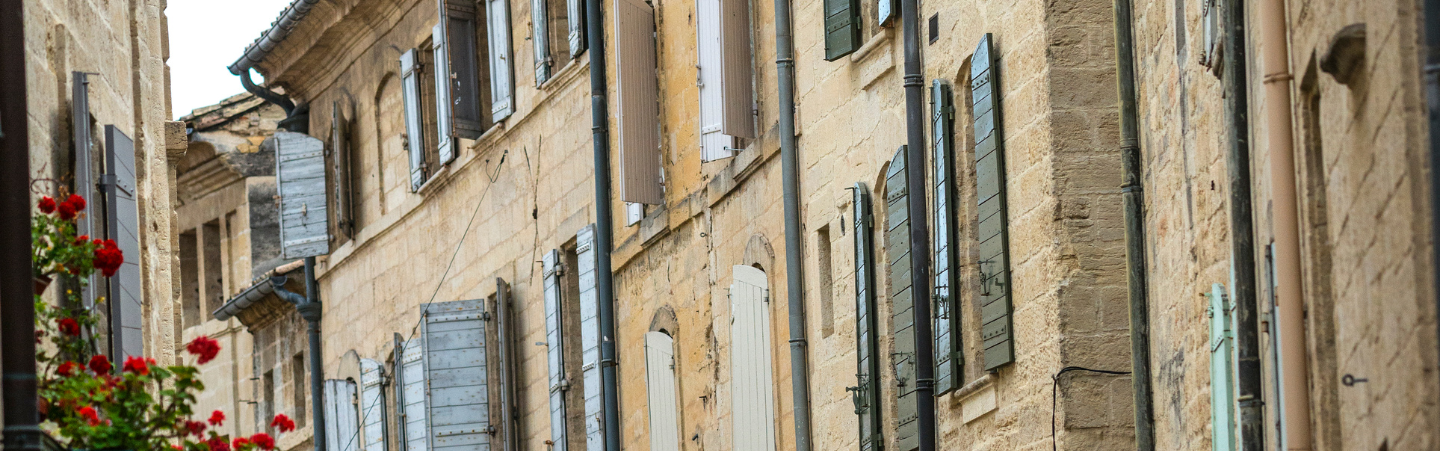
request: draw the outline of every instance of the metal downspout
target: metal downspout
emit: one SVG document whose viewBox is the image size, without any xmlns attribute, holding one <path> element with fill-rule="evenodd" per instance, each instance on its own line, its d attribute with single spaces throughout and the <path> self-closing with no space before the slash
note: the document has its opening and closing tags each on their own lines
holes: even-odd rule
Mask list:
<svg viewBox="0 0 1440 451">
<path fill-rule="evenodd" d="M 323 363 L 321 351 L 320 322 L 322 318 L 322 305 L 319 298 L 319 289 L 315 274 L 315 257 L 305 257 L 304 262 L 305 288 L 306 294 L 302 296 L 284 289 L 284 284 L 288 277 L 284 276 L 275 276 L 270 279 L 275 294 L 282 299 L 294 305 L 301 316 L 307 322 L 308 352 L 310 372 L 312 424 L 314 451 L 327 451 L 327 439 L 325 429 L 323 381 Z"/>
<path fill-rule="evenodd" d="M 1424 27 L 1424 75 L 1425 79 L 1429 132 L 1429 163 L 1432 253 L 1432 289 L 1436 298 L 1436 312 L 1440 315 L 1440 0 L 1425 0 L 1423 5 Z"/>
<path fill-rule="evenodd" d="M 621 451 L 620 438 L 616 365 L 613 278 L 611 257 L 613 221 L 609 157 L 608 110 L 604 32 L 604 18 L 600 0 L 585 0 L 587 41 L 590 54 L 590 79 L 592 103 L 592 137 L 594 153 L 594 168 L 596 217 L 597 289 L 601 360 L 601 376 L 603 404 L 602 422 L 604 433 L 605 451 Z"/>
<path fill-rule="evenodd" d="M 1146 278 L 1144 194 L 1141 178 L 1141 152 L 1139 141 L 1132 8 L 1130 0 L 1114 0 L 1118 87 L 1120 104 L 1121 152 L 1123 171 L 1122 189 L 1124 204 L 1128 291 L 1132 362 L 1132 385 L 1133 391 L 1136 450 L 1154 450 L 1154 421 L 1150 363 L 1150 328 L 1148 312 L 1148 287 Z"/>
<path fill-rule="evenodd" d="M 923 78 L 919 39 L 921 30 L 918 17 L 918 0 L 901 0 L 901 8 L 903 27 L 904 71 L 903 85 L 905 90 L 907 137 L 907 204 L 911 217 L 909 221 L 913 310 L 915 337 L 916 387 L 919 451 L 932 451 L 936 449 L 936 423 L 934 387 L 933 325 L 931 321 L 931 248 L 926 197 L 926 165 L 927 145 L 924 132 L 924 123 L 927 117 L 924 111 Z"/>
<path fill-rule="evenodd" d="M 795 130 L 794 64 L 790 0 L 775 0 L 776 61 L 779 96 L 779 129 L 782 164 L 787 292 L 790 336 L 791 378 L 794 410 L 795 446 L 796 451 L 810 451 L 811 445 L 810 396 L 808 382 L 808 346 L 806 329 L 803 274 L 803 247 L 799 200 L 798 159 Z"/>
</svg>

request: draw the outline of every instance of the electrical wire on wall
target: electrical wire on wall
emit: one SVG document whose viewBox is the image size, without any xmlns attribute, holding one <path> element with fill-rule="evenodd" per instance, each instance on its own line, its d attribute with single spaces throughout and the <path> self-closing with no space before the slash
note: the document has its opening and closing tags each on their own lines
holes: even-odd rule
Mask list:
<svg viewBox="0 0 1440 451">
<path fill-rule="evenodd" d="M 1133 373 L 1126 371 L 1121 371 L 1099 370 L 1076 366 L 1068 366 L 1063 368 L 1052 377 L 1052 417 L 1051 421 L 1052 433 L 1052 450 L 1058 450 L 1057 436 L 1056 415 L 1058 399 L 1058 382 L 1061 376 L 1071 372 L 1080 371 L 1109 375 L 1129 375 Z"/>
</svg>

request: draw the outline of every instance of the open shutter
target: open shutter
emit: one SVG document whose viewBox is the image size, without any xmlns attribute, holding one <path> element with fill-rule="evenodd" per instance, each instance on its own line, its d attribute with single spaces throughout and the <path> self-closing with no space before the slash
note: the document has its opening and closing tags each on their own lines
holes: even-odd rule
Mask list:
<svg viewBox="0 0 1440 451">
<path fill-rule="evenodd" d="M 604 448 L 601 386 L 598 315 L 598 291 L 596 269 L 598 263 L 594 237 L 595 225 L 590 224 L 580 230 L 577 235 L 577 264 L 579 292 L 581 331 L 582 363 L 586 443 L 586 450 L 600 450 Z"/>
<path fill-rule="evenodd" d="M 567 451 L 567 425 L 566 392 L 570 387 L 564 369 L 564 355 L 562 294 L 561 277 L 563 273 L 559 252 L 554 249 L 545 254 L 542 260 L 545 322 L 548 372 L 548 386 L 552 451 Z"/>
<path fill-rule="evenodd" d="M 96 222 L 101 216 L 94 214 L 105 208 L 97 186 L 100 182 L 97 178 L 96 158 L 94 154 L 88 94 L 88 73 L 75 71 L 73 75 L 72 85 L 71 114 L 72 139 L 74 147 L 74 193 L 84 197 L 89 203 L 89 212 L 75 217 L 77 235 L 86 235 L 96 239 L 106 237 L 102 231 L 105 224 Z M 82 305 L 92 307 L 105 288 L 100 273 L 96 272 L 89 277 L 81 288 Z"/>
<path fill-rule="evenodd" d="M 897 17 L 900 12 L 900 7 L 897 0 L 876 0 L 877 25 L 885 26 L 890 22 Z"/>
<path fill-rule="evenodd" d="M 960 325 L 962 312 L 959 306 L 959 276 L 957 254 L 958 234 L 954 203 L 956 191 L 954 177 L 953 121 L 954 109 L 950 86 L 937 78 L 933 83 L 931 92 L 933 160 L 935 236 L 934 245 L 934 301 L 933 316 L 935 376 L 935 395 L 941 395 L 959 388 L 963 361 Z"/>
<path fill-rule="evenodd" d="M 721 132 L 732 137 L 751 139 L 755 138 L 754 114 L 755 104 L 752 82 L 753 63 L 749 6 L 749 0 L 719 0 L 720 16 L 719 14 L 720 46 L 722 51 L 721 68 L 721 89 L 723 94 Z"/>
<path fill-rule="evenodd" d="M 427 429 L 429 449 L 439 450 L 454 447 L 458 449 L 490 451 L 492 434 L 485 324 L 488 317 L 481 299 L 425 304 L 421 332 L 424 345 L 424 364 Z"/>
<path fill-rule="evenodd" d="M 330 237 L 328 199 L 326 189 L 326 165 L 324 157 L 324 142 L 305 134 L 286 131 L 279 131 L 266 140 L 274 143 L 276 167 L 276 183 L 279 194 L 279 223 L 282 255 L 286 258 L 300 258 L 329 254 Z"/>
<path fill-rule="evenodd" d="M 1010 291 L 1011 287 L 1008 248 L 1008 223 L 1006 201 L 1004 150 L 1001 129 L 998 78 L 994 69 L 995 59 L 991 35 L 986 33 L 972 57 L 971 81 L 974 102 L 973 107 L 976 165 L 977 208 L 979 220 L 978 227 L 981 311 L 985 370 L 991 370 L 1012 362 L 1014 357 Z"/>
<path fill-rule="evenodd" d="M 660 154 L 655 26 L 652 8 L 642 0 L 615 0 L 616 67 L 618 107 L 619 157 L 621 165 L 620 194 L 622 201 L 656 205 L 663 203 L 663 189 L 660 177 Z"/>
<path fill-rule="evenodd" d="M 139 262 L 140 257 L 139 240 L 138 206 L 136 195 L 135 148 L 132 140 L 113 125 L 107 125 L 104 130 L 106 143 L 106 172 L 103 182 L 105 201 L 107 235 L 114 240 L 124 256 L 124 261 L 114 276 L 109 278 L 108 300 L 110 308 L 112 358 L 120 361 L 127 357 L 144 355 L 142 330 L 142 283 Z"/>
<path fill-rule="evenodd" d="M 351 199 L 352 193 L 350 167 L 350 152 L 348 147 L 349 125 L 342 112 L 340 101 L 335 101 L 332 105 L 331 132 L 330 143 L 333 180 L 332 185 L 334 204 L 334 212 L 337 234 L 346 238 L 353 237 L 353 215 Z"/>
<path fill-rule="evenodd" d="M 897 443 L 901 451 L 915 450 L 919 448 L 917 402 L 915 390 L 918 359 L 915 355 L 915 339 L 911 267 L 908 195 L 906 146 L 901 146 L 889 165 L 885 184 L 887 216 L 886 231 L 886 249 L 889 267 L 888 277 L 892 319 L 893 343 L 892 365 L 897 383 Z"/>
<path fill-rule="evenodd" d="M 401 344 L 400 358 L 397 362 L 399 379 L 397 386 L 398 397 L 397 404 L 400 411 L 401 446 L 404 451 L 426 451 L 430 449 L 428 440 L 429 428 L 427 402 L 427 377 L 423 361 L 423 339 L 412 339 Z"/>
<path fill-rule="evenodd" d="M 834 61 L 855 51 L 860 46 L 860 8 L 857 0 L 824 0 L 825 49 L 826 53 L 825 61 Z M 883 3 L 890 0 L 879 0 Z"/>
<path fill-rule="evenodd" d="M 532 32 L 532 39 L 535 63 L 535 78 L 537 88 L 551 78 L 554 63 L 551 55 L 549 37 L 549 24 L 548 9 L 546 0 L 531 0 Z"/>
<path fill-rule="evenodd" d="M 510 320 L 511 296 L 509 284 L 502 279 L 496 278 L 497 290 L 495 298 L 494 318 L 496 324 L 495 345 L 498 364 L 494 366 L 500 373 L 500 401 L 498 409 L 504 450 L 519 450 L 519 415 L 516 370 L 517 372 L 516 355 L 513 351 L 512 339 L 516 333 Z"/>
<path fill-rule="evenodd" d="M 570 56 L 576 58 L 587 49 L 585 25 L 587 19 L 585 9 L 584 0 L 566 0 L 567 7 L 568 36 Z"/>
<path fill-rule="evenodd" d="M 760 269 L 743 265 L 737 265 L 732 268 L 734 278 L 730 287 L 731 315 L 731 379 L 733 386 L 732 419 L 733 449 L 742 450 L 771 451 L 777 449 L 774 412 L 775 404 L 772 365 L 770 316 L 767 277 Z"/>
<path fill-rule="evenodd" d="M 487 9 L 490 56 L 492 115 L 493 121 L 498 122 L 508 118 L 514 111 L 513 91 L 514 91 L 511 45 L 510 13 L 507 0 L 485 0 Z"/>
<path fill-rule="evenodd" d="M 326 434 L 333 450 L 338 451 L 359 451 L 359 424 L 357 420 L 357 411 L 355 402 L 356 386 L 352 380 L 325 380 L 324 390 L 325 404 L 325 422 Z"/>
<path fill-rule="evenodd" d="M 455 153 L 453 144 L 454 140 L 451 129 L 451 121 L 453 117 L 450 93 L 452 88 L 449 77 L 447 53 L 448 49 L 443 17 L 432 29 L 432 39 L 433 71 L 435 79 L 436 133 L 436 146 L 438 158 L 437 166 L 446 164 L 453 159 Z"/>
<path fill-rule="evenodd" d="M 388 444 L 388 440 L 386 436 L 387 412 L 383 388 L 384 382 L 384 368 L 381 362 L 371 359 L 360 359 L 361 377 L 359 403 L 360 425 L 361 434 L 360 441 L 361 449 L 365 451 L 386 451 Z"/>
<path fill-rule="evenodd" d="M 645 333 L 646 378 L 648 411 L 649 417 L 650 451 L 680 451 L 680 426 L 678 418 L 679 405 L 677 399 L 678 387 L 675 374 L 673 339 L 664 332 L 653 331 Z"/>
<path fill-rule="evenodd" d="M 873 235 L 873 219 L 869 189 L 865 184 L 856 182 L 853 194 L 853 208 L 855 247 L 857 368 L 857 386 L 849 388 L 859 417 L 859 441 L 861 451 L 878 451 L 883 447 L 882 422 L 882 408 L 880 400 L 880 376 L 877 308 L 876 304 Z"/>
<path fill-rule="evenodd" d="M 411 186 L 412 192 L 418 190 L 425 180 L 425 166 L 423 151 L 425 146 L 420 103 L 420 78 L 416 50 L 412 49 L 403 53 L 400 58 L 402 88 L 406 134 L 405 145 L 409 155 Z"/>
<path fill-rule="evenodd" d="M 1231 451 L 1236 449 L 1234 381 L 1233 350 L 1234 333 L 1231 324 L 1231 308 L 1224 286 L 1216 282 L 1212 287 L 1209 297 L 1211 372 L 1212 449 L 1216 451 Z"/>
<path fill-rule="evenodd" d="M 703 162 L 714 161 L 734 156 L 733 149 L 737 144 L 733 138 L 722 132 L 724 113 L 722 106 L 724 102 L 723 87 L 722 50 L 720 36 L 722 0 L 698 0 L 696 17 L 697 51 L 697 82 L 699 93 L 700 107 L 699 111 L 701 156 Z"/>
<path fill-rule="evenodd" d="M 437 95 L 436 102 L 441 118 L 437 123 L 444 123 L 437 134 L 442 141 L 458 138 L 477 139 L 485 130 L 482 113 L 476 35 L 478 27 L 478 9 L 474 0 L 440 0 L 438 29 L 434 36 Z M 440 164 L 446 164 L 453 159 L 455 152 L 443 147 L 440 156 Z"/>
</svg>

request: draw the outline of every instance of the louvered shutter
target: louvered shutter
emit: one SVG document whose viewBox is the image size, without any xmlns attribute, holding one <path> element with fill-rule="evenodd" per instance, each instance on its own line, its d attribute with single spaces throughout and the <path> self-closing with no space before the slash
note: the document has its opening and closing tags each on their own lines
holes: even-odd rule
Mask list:
<svg viewBox="0 0 1440 451">
<path fill-rule="evenodd" d="M 492 366 L 500 372 L 500 396 L 499 411 L 504 450 L 519 450 L 518 433 L 519 415 L 516 370 L 516 356 L 513 351 L 514 332 L 510 317 L 511 301 L 510 285 L 502 279 L 496 278 L 497 290 L 495 298 L 494 318 L 496 326 L 495 343 L 497 364 Z"/>
<path fill-rule="evenodd" d="M 675 373 L 673 339 L 664 332 L 653 331 L 645 333 L 646 378 L 649 421 L 650 451 L 680 451 L 680 444 L 677 393 L 678 389 Z"/>
<path fill-rule="evenodd" d="M 89 203 L 87 214 L 79 215 L 75 218 L 77 235 L 85 235 L 95 238 L 102 238 L 106 235 L 102 231 L 105 225 L 95 221 L 102 216 L 94 214 L 106 208 L 101 194 L 97 189 L 98 183 L 93 145 L 88 93 L 88 73 L 73 71 L 71 109 L 72 138 L 74 149 L 74 193 L 84 197 Z M 81 288 L 82 303 L 87 307 L 92 307 L 99 296 L 107 295 L 101 274 L 97 271 L 89 277 Z"/>
<path fill-rule="evenodd" d="M 826 53 L 825 61 L 834 61 L 855 51 L 860 46 L 860 21 L 858 0 L 824 0 L 825 49 Z"/>
<path fill-rule="evenodd" d="M 897 17 L 900 11 L 900 7 L 897 0 L 876 0 L 877 24 L 884 26 Z"/>
<path fill-rule="evenodd" d="M 853 194 L 853 209 L 855 246 L 857 371 L 857 386 L 849 388 L 859 417 L 859 442 L 861 451 L 879 451 L 883 446 L 882 423 L 882 412 L 880 396 L 880 369 L 877 309 L 875 286 L 873 231 L 873 219 L 869 189 L 865 184 L 856 182 Z"/>
<path fill-rule="evenodd" d="M 963 360 L 960 325 L 962 312 L 959 307 L 959 277 L 957 253 L 958 233 L 954 204 L 955 196 L 953 140 L 953 118 L 954 110 L 950 86 L 937 78 L 931 88 L 933 161 L 935 236 L 934 243 L 934 295 L 933 322 L 936 395 L 942 395 L 959 387 Z"/>
<path fill-rule="evenodd" d="M 332 173 L 334 177 L 332 188 L 334 199 L 334 211 L 337 234 L 347 239 L 353 236 L 353 215 L 351 199 L 352 193 L 350 167 L 350 151 L 348 147 L 349 125 L 343 115 L 339 101 L 334 101 L 332 105 L 331 153 Z"/>
<path fill-rule="evenodd" d="M 892 364 L 897 383 L 897 443 L 901 451 L 915 450 L 919 448 L 917 401 L 915 391 L 918 359 L 915 355 L 915 339 L 911 267 L 908 195 L 906 146 L 901 146 L 891 162 L 887 172 L 885 185 L 887 217 L 886 226 L 886 249 L 889 267 L 888 277 L 892 319 L 893 345 Z"/>
<path fill-rule="evenodd" d="M 1234 333 L 1231 324 L 1231 308 L 1224 286 L 1215 282 L 1209 295 L 1210 336 L 1211 372 L 1212 447 L 1214 451 L 1230 451 L 1236 449 L 1234 381 L 1233 350 Z"/>
<path fill-rule="evenodd" d="M 492 428 L 490 415 L 489 368 L 487 356 L 485 323 L 487 316 L 481 299 L 425 304 L 421 332 L 424 345 L 424 366 L 428 447 L 438 451 L 445 448 L 486 451 L 491 449 Z"/>
<path fill-rule="evenodd" d="M 427 377 L 423 360 L 423 340 L 417 338 L 402 343 L 399 362 L 397 391 L 399 395 L 397 401 L 400 417 L 401 446 L 404 451 L 428 451 L 429 447 L 429 427 L 427 403 Z"/>
<path fill-rule="evenodd" d="M 478 8 L 474 0 L 440 0 L 438 28 L 442 29 L 444 33 L 436 33 L 434 41 L 437 50 L 435 60 L 437 83 L 437 105 L 446 121 L 437 136 L 445 136 L 441 140 L 457 138 L 476 139 L 486 130 L 482 113 L 481 94 L 476 36 L 478 25 Z M 446 149 L 440 155 L 440 164 L 446 164 L 452 160 L 456 152 Z M 444 103 L 439 95 L 440 85 L 446 85 Z M 442 41 L 444 52 L 440 52 Z"/>
<path fill-rule="evenodd" d="M 354 381 L 330 379 L 325 381 L 324 389 L 325 405 L 325 425 L 329 448 L 338 451 L 359 451 L 359 426 L 355 401 L 356 387 Z"/>
<path fill-rule="evenodd" d="M 991 35 L 986 33 L 972 58 L 971 80 L 973 101 L 974 134 L 976 141 L 976 177 L 978 216 L 979 266 L 981 278 L 980 296 L 982 315 L 982 331 L 985 370 L 991 370 L 1012 362 L 1014 357 L 1010 291 L 1011 287 L 1008 248 L 1008 227 L 1003 139 L 1000 124 L 1000 106 L 997 75 L 993 68 L 996 62 Z"/>
<path fill-rule="evenodd" d="M 722 132 L 724 96 L 722 86 L 722 53 L 720 37 L 720 27 L 721 3 L 725 0 L 698 0 L 696 16 L 697 52 L 697 81 L 700 104 L 699 113 L 701 156 L 703 162 L 714 161 L 734 156 L 733 150 L 736 146 L 735 139 Z"/>
<path fill-rule="evenodd" d="M 587 47 L 585 25 L 587 19 L 585 9 L 584 0 L 566 0 L 567 4 L 567 12 L 569 51 L 572 58 L 576 58 L 585 51 Z"/>
<path fill-rule="evenodd" d="M 734 277 L 730 288 L 731 314 L 731 346 L 732 418 L 733 450 L 775 450 L 777 445 L 774 418 L 775 401 L 772 368 L 770 316 L 766 273 L 756 268 L 737 264 L 732 269 Z"/>
<path fill-rule="evenodd" d="M 594 239 L 595 225 L 590 224 L 580 230 L 577 235 L 577 264 L 580 308 L 582 364 L 586 442 L 586 450 L 600 450 L 604 447 L 601 386 L 598 313 L 597 258 Z"/>
<path fill-rule="evenodd" d="M 451 86 L 449 74 L 447 53 L 448 49 L 443 17 L 444 9 L 442 9 L 442 20 L 432 28 L 432 50 L 435 82 L 436 130 L 436 146 L 438 158 L 437 166 L 446 164 L 454 158 L 453 138 L 451 128 L 451 121 L 453 116 L 450 96 Z"/>
<path fill-rule="evenodd" d="M 754 115 L 755 100 L 752 87 L 753 67 L 749 5 L 748 0 L 720 0 L 720 12 L 719 21 L 721 58 L 721 89 L 723 93 L 721 132 L 732 137 L 750 139 L 755 138 Z"/>
<path fill-rule="evenodd" d="M 491 85 L 492 115 L 493 121 L 498 122 L 508 118 L 514 111 L 513 91 L 514 91 L 511 45 L 510 13 L 507 0 L 485 0 L 487 7 Z"/>
<path fill-rule="evenodd" d="M 361 375 L 359 407 L 361 438 L 360 442 L 362 451 L 386 451 L 388 446 L 388 440 L 386 436 L 387 412 L 383 387 L 384 383 L 384 368 L 381 362 L 371 359 L 360 359 Z"/>
<path fill-rule="evenodd" d="M 542 261 L 548 376 L 551 439 L 553 451 L 568 451 L 566 393 L 570 385 L 565 373 L 564 362 L 563 318 L 561 277 L 563 273 L 559 251 L 552 250 L 544 255 Z"/>
<path fill-rule="evenodd" d="M 551 55 L 549 37 L 549 20 L 546 0 L 531 0 L 532 30 L 532 40 L 535 63 L 535 78 L 537 87 L 541 85 L 550 79 L 554 64 Z"/>
<path fill-rule="evenodd" d="M 133 141 L 116 127 L 112 125 L 106 125 L 104 130 L 106 145 L 106 162 L 107 172 L 103 178 L 105 201 L 107 235 L 114 240 L 124 256 L 124 261 L 114 276 L 109 278 L 108 301 L 110 305 L 110 323 L 112 357 L 120 362 L 127 357 L 145 355 L 142 333 L 142 284 L 140 267 L 138 208 L 136 193 L 135 149 Z"/>
<path fill-rule="evenodd" d="M 420 102 L 420 77 L 416 50 L 412 49 L 403 53 L 400 58 L 402 88 L 406 134 L 405 145 L 409 155 L 411 187 L 412 192 L 418 190 L 425 180 L 424 139 Z"/>
<path fill-rule="evenodd" d="M 622 201 L 656 205 L 663 203 L 663 189 L 660 179 L 660 167 L 657 76 L 655 30 L 652 8 L 642 0 L 615 0 L 616 67 L 618 107 L 619 157 L 621 165 L 620 194 Z"/>
</svg>

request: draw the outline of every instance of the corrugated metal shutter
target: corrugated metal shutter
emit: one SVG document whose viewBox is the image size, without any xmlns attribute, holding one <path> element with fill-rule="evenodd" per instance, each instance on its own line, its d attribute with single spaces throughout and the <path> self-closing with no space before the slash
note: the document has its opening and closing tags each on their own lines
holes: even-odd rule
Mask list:
<svg viewBox="0 0 1440 451">
<path fill-rule="evenodd" d="M 569 50 L 571 58 L 576 58 L 587 49 L 585 26 L 586 20 L 586 14 L 584 0 L 567 0 L 567 13 Z"/>
<path fill-rule="evenodd" d="M 143 321 L 142 284 L 140 267 L 138 208 L 136 193 L 135 149 L 133 141 L 115 126 L 108 124 L 105 128 L 107 173 L 104 177 L 105 204 L 108 235 L 114 240 L 124 256 L 124 261 L 114 276 L 109 278 L 108 300 L 110 307 L 112 357 L 120 362 L 127 357 L 144 355 L 144 342 L 141 334 Z"/>
<path fill-rule="evenodd" d="M 497 410 L 499 411 L 504 449 L 511 450 L 519 450 L 519 412 L 517 388 L 518 384 L 516 373 L 517 371 L 516 356 L 513 350 L 513 338 L 516 333 L 511 322 L 510 310 L 512 306 L 509 284 L 502 279 L 496 278 L 497 290 L 495 298 L 495 309 L 496 335 L 495 346 L 499 364 L 494 366 L 500 373 L 500 402 Z"/>
<path fill-rule="evenodd" d="M 853 211 L 855 246 L 857 370 L 857 386 L 851 388 L 859 417 L 859 441 L 861 451 L 879 451 L 883 446 L 882 411 L 880 399 L 880 369 L 877 308 L 875 293 L 875 280 L 873 234 L 873 217 L 869 189 L 865 184 L 856 182 L 853 195 Z"/>
<path fill-rule="evenodd" d="M 434 64 L 436 120 L 436 145 L 438 157 L 437 167 L 445 164 L 452 160 L 454 156 L 453 138 L 451 128 L 451 120 L 453 116 L 450 95 L 451 86 L 448 68 L 447 53 L 448 49 L 444 24 L 444 9 L 441 9 L 442 19 L 432 29 L 432 51 Z"/>
<path fill-rule="evenodd" d="M 618 107 L 619 157 L 621 165 L 620 192 L 622 201 L 656 205 L 663 203 L 663 189 L 660 177 L 658 98 L 655 25 L 652 8 L 642 0 L 615 0 L 616 67 Z"/>
<path fill-rule="evenodd" d="M 361 359 L 360 408 L 361 449 L 365 451 L 386 451 L 388 446 L 388 439 L 386 435 L 387 415 L 386 402 L 383 389 L 384 381 L 384 367 L 381 362 L 371 359 Z"/>
<path fill-rule="evenodd" d="M 537 88 L 550 78 L 554 63 L 551 55 L 549 37 L 549 20 L 546 0 L 531 0 L 532 30 L 532 39 L 535 63 L 535 77 Z"/>
<path fill-rule="evenodd" d="M 423 151 L 425 147 L 420 102 L 420 79 L 418 71 L 417 56 L 416 50 L 411 49 L 404 52 L 400 58 L 402 89 L 404 108 L 406 135 L 405 145 L 409 155 L 411 187 L 411 191 L 417 191 L 425 180 L 425 166 Z"/>
<path fill-rule="evenodd" d="M 442 140 L 456 137 L 470 139 L 478 138 L 485 130 L 481 106 L 481 95 L 476 37 L 478 26 L 478 9 L 474 0 L 441 0 L 440 17 L 436 27 L 443 29 L 443 33 L 436 33 L 434 41 L 437 50 L 435 59 L 437 82 L 437 105 L 441 110 L 441 116 L 447 118 L 447 126 L 442 126 L 438 134 Z M 452 161 L 455 152 L 446 150 L 440 154 L 440 164 Z M 446 102 L 441 102 L 438 92 L 444 90 Z M 446 85 L 449 89 L 441 89 L 440 85 Z M 444 52 L 439 51 L 443 42 Z"/>
<path fill-rule="evenodd" d="M 774 385 L 773 381 L 768 283 L 765 272 L 749 266 L 737 265 L 732 268 L 734 279 L 730 287 L 731 313 L 731 380 L 733 385 L 732 420 L 732 441 L 736 450 L 776 450 Z"/>
<path fill-rule="evenodd" d="M 335 100 L 332 104 L 332 122 L 330 142 L 332 171 L 334 178 L 332 185 L 334 200 L 334 212 L 337 234 L 347 239 L 353 236 L 353 214 L 351 200 L 352 193 L 350 167 L 350 151 L 348 147 L 349 126 L 348 121 L 344 118 L 340 102 Z"/>
<path fill-rule="evenodd" d="M 511 44 L 511 28 L 510 13 L 507 0 L 486 0 L 487 9 L 490 55 L 492 114 L 493 121 L 499 122 L 513 114 L 515 107 L 513 97 L 514 89 Z"/>
<path fill-rule="evenodd" d="M 748 0 L 719 0 L 720 13 L 719 20 L 721 58 L 721 91 L 723 92 L 721 133 L 738 138 L 752 139 L 756 137 L 754 122 L 755 101 L 752 84 L 753 74 L 752 43 Z"/>
<path fill-rule="evenodd" d="M 481 299 L 449 302 L 423 304 L 424 317 L 422 322 L 421 337 L 424 342 L 424 365 L 428 447 L 438 451 L 446 448 L 487 451 L 491 448 L 492 433 L 485 322 L 488 317 Z"/>
<path fill-rule="evenodd" d="M 327 447 L 336 451 L 359 451 L 359 424 L 357 420 L 357 411 L 355 402 L 356 386 L 353 381 L 332 379 L 325 381 L 324 389 L 325 405 L 325 426 L 328 439 Z"/>
<path fill-rule="evenodd" d="M 901 451 L 915 450 L 919 448 L 917 402 L 915 390 L 918 359 L 915 355 L 915 339 L 911 266 L 907 173 L 906 146 L 901 146 L 889 165 L 885 185 L 887 215 L 886 228 L 886 249 L 889 267 L 888 277 L 892 319 L 893 345 L 892 363 L 897 383 L 897 445 Z"/>
<path fill-rule="evenodd" d="M 1000 106 L 997 74 L 993 68 L 996 61 L 991 35 L 986 33 L 972 57 L 971 79 L 973 102 L 974 131 L 976 142 L 976 176 L 978 215 L 979 266 L 981 277 L 982 332 L 985 370 L 991 370 L 1012 362 L 1014 357 L 1010 291 L 1012 286 L 1010 277 L 1008 247 L 1008 226 L 1003 138 L 1000 125 Z"/>
<path fill-rule="evenodd" d="M 934 254 L 934 296 L 933 321 L 936 395 L 944 394 L 959 388 L 963 359 L 960 328 L 962 312 L 959 306 L 959 278 L 957 249 L 958 229 L 954 206 L 955 197 L 953 131 L 954 108 L 950 86 L 937 78 L 931 88 L 934 198 L 935 227 Z"/>
<path fill-rule="evenodd" d="M 720 30 L 721 0 L 698 0 L 696 18 L 697 50 L 697 80 L 700 104 L 700 140 L 702 161 L 707 162 L 732 157 L 734 148 L 737 144 L 733 138 L 722 132 L 722 126 L 724 114 L 722 106 L 724 101 L 722 76 L 723 72 Z"/>
<path fill-rule="evenodd" d="M 834 61 L 855 51 L 860 45 L 860 8 L 857 0 L 824 0 L 825 49 L 826 53 L 825 61 Z M 883 3 L 890 0 L 879 0 Z"/>
<path fill-rule="evenodd" d="M 598 254 L 595 250 L 594 231 L 596 225 L 590 224 L 580 230 L 577 235 L 577 264 L 580 308 L 582 364 L 586 442 L 586 450 L 600 450 L 604 448 L 600 362 L 598 312 L 598 291 L 596 270 Z"/>
<path fill-rule="evenodd" d="M 563 273 L 559 252 L 554 249 L 545 254 L 542 261 L 548 374 L 551 439 L 553 451 L 567 451 L 567 423 L 566 393 L 570 385 L 564 370 L 563 295 L 560 279 Z"/>
<path fill-rule="evenodd" d="M 430 449 L 428 437 L 429 429 L 427 401 L 428 385 L 423 360 L 423 339 L 413 339 L 402 343 L 398 365 L 397 404 L 400 411 L 400 440 L 402 448 L 406 451 L 426 451 Z"/>
<path fill-rule="evenodd" d="M 649 421 L 650 451 L 680 451 L 680 425 L 678 417 L 679 405 L 677 400 L 678 386 L 675 373 L 673 339 L 665 333 L 654 331 L 645 333 L 646 377 Z"/>
<path fill-rule="evenodd" d="M 101 238 L 106 235 L 102 232 L 104 225 L 96 222 L 100 216 L 93 213 L 106 209 L 101 193 L 97 188 L 100 181 L 97 179 L 88 94 L 88 74 L 76 71 L 72 73 L 71 125 L 74 150 L 74 193 L 84 197 L 90 205 L 88 213 L 76 216 L 77 235 L 85 235 L 95 238 Z M 105 288 L 100 273 L 96 272 L 89 277 L 81 288 L 82 304 L 90 308 Z"/>
<path fill-rule="evenodd" d="M 1215 282 L 1209 295 L 1211 378 L 1212 449 L 1216 451 L 1230 451 L 1236 449 L 1236 437 L 1234 385 L 1233 347 L 1234 333 L 1230 323 L 1232 308 L 1223 285 Z"/>
<path fill-rule="evenodd" d="M 285 258 L 297 258 L 317 256 L 329 253 L 328 201 L 326 187 L 326 169 L 323 142 L 308 135 L 286 131 L 278 131 L 270 139 L 275 140 L 276 182 L 280 197 L 280 216 L 279 221 L 282 252 Z"/>
</svg>

